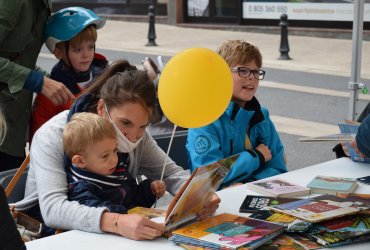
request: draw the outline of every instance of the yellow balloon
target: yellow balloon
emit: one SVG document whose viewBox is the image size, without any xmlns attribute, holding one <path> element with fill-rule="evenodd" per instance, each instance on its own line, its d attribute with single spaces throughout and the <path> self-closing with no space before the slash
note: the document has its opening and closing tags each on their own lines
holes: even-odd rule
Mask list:
<svg viewBox="0 0 370 250">
<path fill-rule="evenodd" d="M 158 96 L 161 108 L 168 119 L 176 125 L 187 128 L 192 128 L 201 127 L 209 124 L 218 119 L 226 109 L 231 99 L 233 86 L 231 72 L 227 64 L 221 56 L 209 49 L 203 48 L 191 48 L 181 52 L 172 57 L 163 70 L 159 80 L 158 91 Z"/>
</svg>

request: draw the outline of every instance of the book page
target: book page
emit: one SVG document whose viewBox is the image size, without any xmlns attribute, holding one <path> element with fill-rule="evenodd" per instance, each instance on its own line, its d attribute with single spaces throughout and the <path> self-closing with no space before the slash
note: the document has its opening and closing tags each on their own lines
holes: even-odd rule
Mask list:
<svg viewBox="0 0 370 250">
<path fill-rule="evenodd" d="M 238 159 L 239 155 L 235 155 L 196 169 L 188 181 L 174 198 L 167 211 L 166 218 L 166 230 L 172 229 L 186 222 L 196 218 L 198 213 L 210 199 L 220 185 L 235 161 Z"/>
</svg>

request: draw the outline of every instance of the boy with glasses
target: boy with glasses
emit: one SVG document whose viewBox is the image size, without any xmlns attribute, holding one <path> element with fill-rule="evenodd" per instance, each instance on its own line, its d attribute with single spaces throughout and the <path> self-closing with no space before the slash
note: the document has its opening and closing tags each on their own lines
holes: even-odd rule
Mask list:
<svg viewBox="0 0 370 250">
<path fill-rule="evenodd" d="M 282 143 L 266 108 L 261 106 L 255 96 L 259 84 L 259 80 L 263 80 L 265 75 L 265 71 L 261 70 L 262 62 L 262 57 L 258 48 L 251 44 L 245 41 L 235 40 L 229 40 L 222 44 L 218 52 L 225 60 L 229 66 L 232 73 L 233 83 L 233 93 L 231 101 L 226 110 L 216 122 L 200 128 L 189 129 L 187 143 L 190 167 L 191 171 L 195 170 L 196 168 L 227 157 L 234 154 L 241 154 L 222 183 L 221 188 L 239 183 L 243 183 L 261 179 L 283 173 L 287 171 L 284 154 L 284 148 Z"/>
</svg>

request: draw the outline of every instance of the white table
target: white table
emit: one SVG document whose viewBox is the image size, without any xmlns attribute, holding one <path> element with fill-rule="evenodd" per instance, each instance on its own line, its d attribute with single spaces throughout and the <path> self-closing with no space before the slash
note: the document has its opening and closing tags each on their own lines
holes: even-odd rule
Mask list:
<svg viewBox="0 0 370 250">
<path fill-rule="evenodd" d="M 72 230 L 64 233 L 26 243 L 28 250 L 68 250 L 72 249 L 87 250 L 111 250 L 128 249 L 133 250 L 138 249 L 151 250 L 182 249 L 162 237 L 155 240 L 147 241 L 136 241 L 127 239 L 119 236 L 107 234 L 95 234 L 76 230 Z M 355 178 L 370 175 L 370 164 L 355 163 L 347 158 L 342 158 L 286 173 L 279 176 L 284 179 L 300 185 L 307 185 L 310 180 L 318 174 L 323 175 L 343 177 L 350 177 Z M 217 213 L 221 213 L 226 212 L 235 214 L 246 215 L 238 213 L 239 207 L 247 194 L 257 194 L 247 189 L 245 185 L 235 187 L 223 190 L 218 192 L 221 199 L 221 203 Z M 366 250 L 370 249 L 370 242 L 338 247 L 334 249 L 347 249 Z M 360 184 L 355 193 L 370 193 L 370 185 Z"/>
</svg>

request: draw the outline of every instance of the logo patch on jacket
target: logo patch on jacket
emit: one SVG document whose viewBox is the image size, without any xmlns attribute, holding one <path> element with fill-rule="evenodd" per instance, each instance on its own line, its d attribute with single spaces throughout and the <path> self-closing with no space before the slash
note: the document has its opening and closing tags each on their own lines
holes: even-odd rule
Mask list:
<svg viewBox="0 0 370 250">
<path fill-rule="evenodd" d="M 204 154 L 205 153 L 209 150 L 211 145 L 210 142 L 209 138 L 205 136 L 201 135 L 199 135 L 195 140 L 194 146 L 196 153 L 200 154 Z"/>
</svg>

